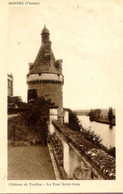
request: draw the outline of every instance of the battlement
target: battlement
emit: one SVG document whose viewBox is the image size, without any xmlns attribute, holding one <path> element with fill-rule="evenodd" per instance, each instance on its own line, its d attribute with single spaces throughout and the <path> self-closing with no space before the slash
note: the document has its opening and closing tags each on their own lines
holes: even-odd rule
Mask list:
<svg viewBox="0 0 123 194">
<path fill-rule="evenodd" d="M 63 75 L 51 73 L 39 73 L 37 74 L 28 74 L 27 77 L 27 83 L 43 82 L 55 82 L 63 84 L 64 83 L 64 79 Z"/>
</svg>

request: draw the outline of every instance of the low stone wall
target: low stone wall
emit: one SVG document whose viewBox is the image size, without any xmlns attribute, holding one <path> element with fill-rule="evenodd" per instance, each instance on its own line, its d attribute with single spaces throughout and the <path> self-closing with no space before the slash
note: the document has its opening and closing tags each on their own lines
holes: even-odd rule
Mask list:
<svg viewBox="0 0 123 194">
<path fill-rule="evenodd" d="M 78 131 L 73 131 L 64 125 L 55 120 L 51 123 L 53 123 L 54 129 L 54 133 L 51 134 L 49 139 L 52 146 L 54 150 L 54 154 L 57 161 L 60 165 L 64 172 L 65 172 L 67 179 L 89 180 L 114 180 L 115 178 L 115 159 L 99 148 L 82 137 L 82 133 Z"/>
</svg>

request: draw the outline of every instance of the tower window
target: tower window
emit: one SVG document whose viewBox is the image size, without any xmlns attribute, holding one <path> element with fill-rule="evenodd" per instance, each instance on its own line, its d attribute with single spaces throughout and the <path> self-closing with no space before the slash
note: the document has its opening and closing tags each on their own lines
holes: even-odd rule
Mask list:
<svg viewBox="0 0 123 194">
<path fill-rule="evenodd" d="M 37 90 L 35 89 L 32 89 L 28 90 L 28 101 L 34 99 L 38 98 L 37 97 Z"/>
</svg>

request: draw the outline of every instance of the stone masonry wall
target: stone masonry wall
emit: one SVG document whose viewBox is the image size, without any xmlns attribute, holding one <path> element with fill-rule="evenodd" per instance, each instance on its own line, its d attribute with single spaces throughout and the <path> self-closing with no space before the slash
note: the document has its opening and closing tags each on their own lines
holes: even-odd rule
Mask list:
<svg viewBox="0 0 123 194">
<path fill-rule="evenodd" d="M 31 89 L 36 89 L 37 91 L 38 98 L 39 97 L 46 96 L 47 94 L 47 98 L 52 100 L 51 101 L 51 102 L 58 106 L 58 116 L 63 117 L 63 100 L 62 85 L 57 83 L 37 83 L 31 84 L 33 83 L 28 83 L 28 90 Z"/>
<path fill-rule="evenodd" d="M 64 146 L 64 152 L 65 152 L 63 160 L 65 160 L 64 162 L 64 166 L 69 176 L 69 178 L 72 178 L 82 180 L 82 179 L 87 180 L 91 180 L 89 179 L 96 180 L 115 180 L 115 158 L 114 158 L 102 150 L 100 149 L 95 145 L 88 141 L 84 138 L 82 137 L 82 133 L 79 131 L 73 131 L 64 125 L 55 120 L 54 119 L 53 124 L 55 128 L 55 132 L 54 135 L 56 135 L 61 141 Z M 74 172 L 71 174 L 72 170 Z M 69 166 L 68 164 L 69 161 Z"/>
</svg>

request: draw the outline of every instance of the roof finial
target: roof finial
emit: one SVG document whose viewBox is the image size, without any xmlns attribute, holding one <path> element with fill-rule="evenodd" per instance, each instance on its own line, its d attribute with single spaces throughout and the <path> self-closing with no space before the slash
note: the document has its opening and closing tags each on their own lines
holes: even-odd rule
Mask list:
<svg viewBox="0 0 123 194">
<path fill-rule="evenodd" d="M 44 25 L 44 27 L 41 33 L 41 34 L 45 33 L 50 34 L 48 28 L 47 30 L 46 25 Z"/>
</svg>

